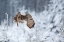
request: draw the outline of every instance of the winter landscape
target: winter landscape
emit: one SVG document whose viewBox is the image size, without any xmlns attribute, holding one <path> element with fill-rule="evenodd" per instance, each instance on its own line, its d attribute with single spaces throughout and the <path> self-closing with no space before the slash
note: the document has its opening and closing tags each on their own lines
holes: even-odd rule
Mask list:
<svg viewBox="0 0 64 42">
<path fill-rule="evenodd" d="M 25 7 L 24 5 L 21 9 L 20 7 L 19 10 L 23 15 L 27 12 L 29 12 L 34 20 L 35 22 L 35 26 L 34 27 L 30 29 L 31 28 L 27 27 L 26 22 L 25 20 L 24 23 L 21 24 L 20 22 L 18 27 L 15 22 L 14 22 L 12 18 L 12 22 L 13 21 L 11 25 L 7 25 L 11 22 L 8 21 L 9 14 L 8 17 L 6 15 L 6 20 L 5 18 L 2 22 L 1 20 L 0 31 L 0 42 L 64 42 L 64 34 L 62 33 L 64 33 L 63 29 L 64 31 L 63 26 L 63 22 L 62 18 L 63 20 L 64 8 L 64 0 L 50 0 L 50 4 L 49 4 L 43 7 L 45 8 L 43 11 L 39 12 L 36 10 L 38 12 L 32 11 L 28 10 L 30 9 L 26 10 L 25 11 Z M 16 15 L 15 13 L 14 15 Z M 17 12 L 16 11 L 16 13 L 17 13 Z M 7 14 L 8 14 L 8 13 L 7 12 Z"/>
</svg>

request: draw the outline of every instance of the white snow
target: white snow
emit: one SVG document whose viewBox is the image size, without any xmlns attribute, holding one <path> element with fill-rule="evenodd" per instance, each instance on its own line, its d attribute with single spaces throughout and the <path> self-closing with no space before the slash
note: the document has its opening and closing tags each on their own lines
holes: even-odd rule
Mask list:
<svg viewBox="0 0 64 42">
<path fill-rule="evenodd" d="M 63 22 L 61 20 L 62 16 L 61 18 L 62 14 L 62 10 L 63 12 L 62 7 L 63 9 L 62 4 L 64 4 L 63 2 L 64 2 L 63 0 L 53 0 L 49 1 L 54 3 L 53 4 L 49 4 L 49 10 L 46 10 L 46 9 L 42 12 L 41 12 L 38 14 L 33 11 L 31 12 L 28 10 L 28 11 L 32 16 L 35 22 L 35 26 L 31 29 L 30 30 L 28 26 L 27 28 L 26 21 L 25 22 L 21 24 L 20 22 L 18 28 L 16 24 L 16 23 L 13 22 L 12 26 L 8 26 L 8 29 L 9 30 L 6 29 L 7 27 L 5 24 L 6 24 L 6 22 L 1 24 L 0 27 L 0 41 L 4 40 L 4 36 L 7 37 L 5 39 L 8 38 L 6 39 L 10 41 L 7 42 L 64 42 L 64 39 L 61 35 L 61 31 L 59 26 L 63 25 L 61 23 Z M 22 10 L 20 8 L 20 12 L 23 14 L 25 14 L 25 13 L 27 10 L 24 10 L 24 6 Z M 2 33 L 4 32 L 6 35 L 6 36 Z M 59 11 L 60 8 L 60 13 Z M 56 8 L 56 6 L 57 6 L 57 7 Z M 47 7 L 46 6 L 46 8 L 47 8 Z M 5 31 L 3 31 L 3 30 L 4 30 Z"/>
</svg>

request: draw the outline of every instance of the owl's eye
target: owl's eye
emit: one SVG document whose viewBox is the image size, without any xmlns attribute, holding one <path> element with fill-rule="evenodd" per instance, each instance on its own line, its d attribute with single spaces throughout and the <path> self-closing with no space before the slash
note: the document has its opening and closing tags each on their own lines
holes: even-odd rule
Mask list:
<svg viewBox="0 0 64 42">
<path fill-rule="evenodd" d="M 17 18 L 22 18 L 20 17 L 19 17 Z"/>
<path fill-rule="evenodd" d="M 29 20 L 34 20 L 32 19 L 31 19 Z"/>
</svg>

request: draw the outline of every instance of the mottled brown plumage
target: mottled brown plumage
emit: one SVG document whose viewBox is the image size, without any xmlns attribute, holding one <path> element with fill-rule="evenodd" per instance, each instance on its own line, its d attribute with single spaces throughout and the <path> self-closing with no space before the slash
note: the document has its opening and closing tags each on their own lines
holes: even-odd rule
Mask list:
<svg viewBox="0 0 64 42">
<path fill-rule="evenodd" d="M 15 15 L 14 20 L 17 24 L 18 27 L 18 21 L 20 23 L 24 23 L 24 20 L 27 21 L 27 26 L 30 28 L 34 27 L 35 23 L 32 17 L 29 13 L 25 15 L 21 15 L 21 13 L 19 11 L 16 16 Z"/>
</svg>

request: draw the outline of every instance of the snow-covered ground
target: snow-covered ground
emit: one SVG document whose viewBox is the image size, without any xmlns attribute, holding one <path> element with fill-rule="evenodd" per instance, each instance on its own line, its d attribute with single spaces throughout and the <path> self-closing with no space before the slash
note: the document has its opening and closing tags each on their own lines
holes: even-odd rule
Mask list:
<svg viewBox="0 0 64 42">
<path fill-rule="evenodd" d="M 21 24 L 20 22 L 18 28 L 16 24 L 17 23 L 12 22 L 14 23 L 10 26 L 9 25 L 7 29 L 6 22 L 2 22 L 2 24 L 0 26 L 0 41 L 1 41 L 5 42 L 3 41 L 11 42 L 64 42 L 64 38 L 62 33 L 61 35 L 62 31 L 62 27 L 61 29 L 62 21 L 62 15 L 64 11 L 64 0 L 51 0 L 50 2 L 52 3 L 47 6 L 45 6 L 45 10 L 39 13 L 35 13 L 35 11 L 32 11 L 32 12 L 28 10 L 29 13 L 31 14 L 35 22 L 35 26 L 31 29 L 28 28 L 26 24 L 26 20 L 25 22 Z M 24 10 L 24 6 L 22 11 L 20 8 L 20 12 L 23 14 L 25 14 L 25 13 L 27 10 Z"/>
</svg>

